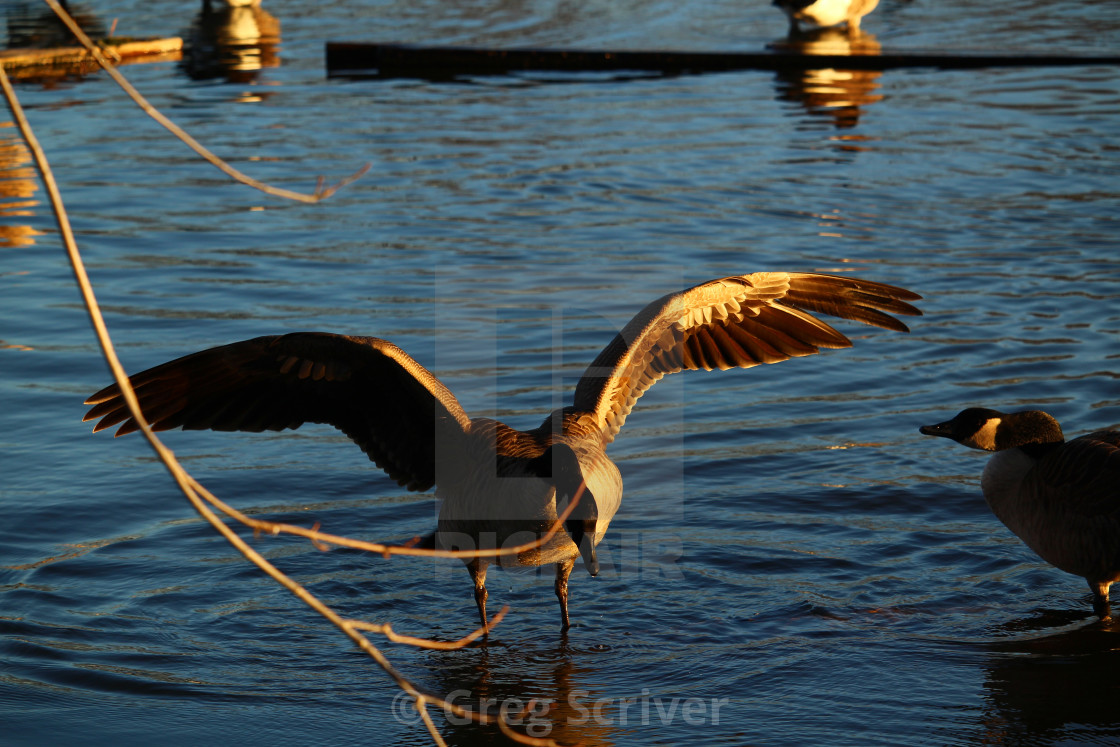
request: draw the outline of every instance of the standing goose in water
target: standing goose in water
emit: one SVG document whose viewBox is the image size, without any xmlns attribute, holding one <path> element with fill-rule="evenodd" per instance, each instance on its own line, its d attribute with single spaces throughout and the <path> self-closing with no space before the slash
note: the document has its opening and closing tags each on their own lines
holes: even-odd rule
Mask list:
<svg viewBox="0 0 1120 747">
<path fill-rule="evenodd" d="M 1009 414 L 986 408 L 967 408 L 949 421 L 919 428 L 922 434 L 949 438 L 973 449 L 996 452 L 986 465 L 981 478 L 982 491 L 991 510 L 1020 539 L 1047 562 L 1068 573 L 1084 577 L 1092 590 L 1094 610 L 1102 620 L 1110 619 L 1109 586 L 1120 579 L 1120 431 L 1099 431 L 1065 442 L 1059 422 L 1043 411 L 1026 411 Z"/>
<path fill-rule="evenodd" d="M 382 339 L 311 332 L 261 337 L 205 350 L 161 365 L 130 377 L 142 409 L 155 431 L 174 428 L 253 431 L 294 429 L 306 422 L 330 423 L 356 442 L 377 465 L 409 490 L 435 489 L 442 502 L 434 544 L 443 549 L 489 549 L 515 546 L 545 534 L 581 487 L 585 487 L 564 527 L 543 546 L 512 556 L 468 560 L 481 622 L 487 625 L 485 574 L 490 561 L 526 566 L 556 563 L 556 588 L 564 631 L 569 627 L 567 580 L 578 556 L 593 577 L 599 570 L 595 551 L 622 499 L 620 471 L 605 453 L 639 397 L 663 375 L 686 369 L 744 368 L 852 345 L 846 337 L 807 312 L 817 312 L 904 332 L 908 327 L 888 313 L 920 315 L 908 302 L 921 297 L 890 285 L 818 274 L 767 272 L 714 280 L 656 300 L 639 312 L 596 358 L 576 385 L 573 405 L 553 411 L 536 430 L 519 431 L 492 419 L 468 417 L 452 393 L 433 375 L 396 346 Z M 100 418 L 94 432 L 123 422 L 116 435 L 138 430 L 115 383 L 91 396 L 85 420 Z"/>
</svg>

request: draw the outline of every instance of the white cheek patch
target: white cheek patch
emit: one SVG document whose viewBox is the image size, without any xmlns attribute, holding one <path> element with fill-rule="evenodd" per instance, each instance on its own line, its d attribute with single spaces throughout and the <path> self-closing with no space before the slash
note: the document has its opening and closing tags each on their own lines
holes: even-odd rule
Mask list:
<svg viewBox="0 0 1120 747">
<path fill-rule="evenodd" d="M 1001 418 L 991 418 L 973 435 L 970 445 L 975 448 L 987 451 L 996 451 L 996 432 L 1001 422 Z"/>
</svg>

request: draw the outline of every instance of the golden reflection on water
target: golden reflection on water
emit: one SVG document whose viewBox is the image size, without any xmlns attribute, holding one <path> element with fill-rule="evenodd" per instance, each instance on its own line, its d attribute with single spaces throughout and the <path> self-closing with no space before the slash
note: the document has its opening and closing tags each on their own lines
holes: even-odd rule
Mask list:
<svg viewBox="0 0 1120 747">
<path fill-rule="evenodd" d="M 36 237 L 43 234 L 19 219 L 34 215 L 33 209 L 40 202 L 32 197 L 38 189 L 37 174 L 31 165 L 31 154 L 16 130 L 12 121 L 0 122 L 0 247 L 17 247 L 33 245 Z"/>
<path fill-rule="evenodd" d="M 629 704 L 623 717 L 619 699 L 607 697 L 595 683 L 594 668 L 576 664 L 565 635 L 554 644 L 513 651 L 498 638 L 479 650 L 482 659 L 467 657 L 439 668 L 436 682 L 431 683 L 443 698 L 469 711 L 495 717 L 504 716 L 518 732 L 532 737 L 553 739 L 563 744 L 581 744 L 590 747 L 609 747 L 615 744 L 615 731 L 641 727 L 643 702 Z M 446 725 L 453 742 L 463 747 L 494 744 L 497 728 L 481 727 L 462 716 L 449 716 Z M 646 717 L 657 711 L 645 703 Z M 512 679 L 499 675 L 504 672 L 518 672 Z M 438 718 L 443 712 L 432 712 Z"/>
<path fill-rule="evenodd" d="M 207 0 L 186 34 L 187 39 L 183 62 L 184 68 L 191 77 L 197 79 L 224 77 L 231 82 L 254 82 L 261 69 L 279 66 L 280 23 L 277 18 L 263 9 L 259 1 L 245 3 L 234 0 L 228 3 L 214 2 Z M 260 95 L 246 97 L 247 101 L 260 100 Z"/>
<path fill-rule="evenodd" d="M 845 129 L 857 126 L 863 108 L 882 99 L 882 95 L 877 93 L 881 71 L 823 68 L 778 72 L 779 98 L 801 104 L 809 114 L 831 117 L 837 128 Z M 774 46 L 784 51 L 813 55 L 870 56 L 881 54 L 881 47 L 874 35 L 865 33 L 850 33 L 845 29 L 828 28 L 813 32 L 792 34 L 788 39 Z M 851 140 L 850 135 L 838 139 Z"/>
</svg>

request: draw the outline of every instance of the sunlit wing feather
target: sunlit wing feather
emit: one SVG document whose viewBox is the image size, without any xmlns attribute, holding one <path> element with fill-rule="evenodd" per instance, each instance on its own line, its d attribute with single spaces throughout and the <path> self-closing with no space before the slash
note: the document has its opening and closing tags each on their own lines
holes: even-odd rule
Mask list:
<svg viewBox="0 0 1120 747">
<path fill-rule="evenodd" d="M 356 442 L 376 465 L 408 489 L 425 490 L 436 482 L 436 459 L 453 456 L 471 422 L 456 399 L 437 378 L 396 346 L 374 337 L 352 337 L 323 333 L 296 333 L 280 336 L 266 336 L 205 350 L 155 367 L 131 377 L 143 413 L 156 431 L 176 428 L 255 432 L 296 428 L 307 422 L 332 424 Z M 121 424 L 116 436 L 138 430 L 115 383 L 93 395 L 85 403 L 93 406 L 83 420 L 99 419 L 94 431 Z"/>
<path fill-rule="evenodd" d="M 744 368 L 817 353 L 819 349 L 851 346 L 848 338 L 808 312 L 826 314 L 900 331 L 908 331 L 907 326 L 889 313 L 911 315 L 922 313 L 907 302 L 921 298 L 917 294 L 892 286 L 851 278 L 805 273 L 757 273 L 711 281 L 654 301 L 635 316 L 592 363 L 576 386 L 574 410 L 591 414 L 608 443 L 617 434 L 638 398 L 663 375 L 687 369 L 715 369 Z"/>
</svg>

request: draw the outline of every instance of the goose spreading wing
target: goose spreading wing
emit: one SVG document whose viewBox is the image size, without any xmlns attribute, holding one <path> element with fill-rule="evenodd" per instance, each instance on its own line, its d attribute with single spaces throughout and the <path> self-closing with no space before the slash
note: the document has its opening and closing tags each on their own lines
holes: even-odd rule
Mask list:
<svg viewBox="0 0 1120 747">
<path fill-rule="evenodd" d="M 608 443 L 616 436 L 638 398 L 664 375 L 684 370 L 745 368 L 818 353 L 819 349 L 850 347 L 850 339 L 807 312 L 817 312 L 898 331 L 909 331 L 906 325 L 889 314 L 920 315 L 920 311 L 907 302 L 921 299 L 916 293 L 886 284 L 821 274 L 769 272 L 713 280 L 651 302 L 622 329 L 591 364 L 576 386 L 575 411 L 590 413 Z"/>
<path fill-rule="evenodd" d="M 155 431 L 172 429 L 262 432 L 297 428 L 306 423 L 327 423 L 342 431 L 394 480 L 411 490 L 427 490 L 435 484 L 437 454 L 453 454 L 471 422 L 452 393 L 431 373 L 394 344 L 374 337 L 356 337 L 317 332 L 305 332 L 256 338 L 208 349 L 156 366 L 130 378 L 146 418 Z M 115 383 L 90 396 L 85 403 L 93 405 L 84 420 L 99 419 L 94 432 L 119 424 L 117 437 L 139 429 Z"/>
</svg>

